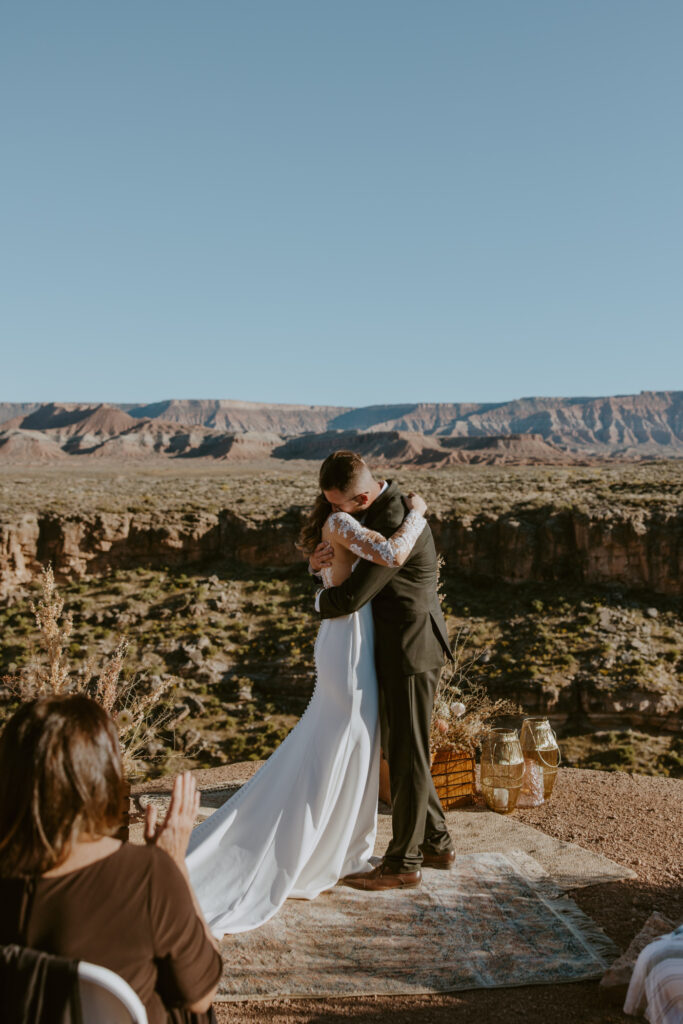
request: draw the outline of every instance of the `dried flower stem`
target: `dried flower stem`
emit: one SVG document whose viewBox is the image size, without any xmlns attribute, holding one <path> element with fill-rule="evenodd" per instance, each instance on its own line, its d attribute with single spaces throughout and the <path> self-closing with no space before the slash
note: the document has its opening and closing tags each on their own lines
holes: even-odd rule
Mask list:
<svg viewBox="0 0 683 1024">
<path fill-rule="evenodd" d="M 471 681 L 471 671 L 484 654 L 486 649 L 467 654 L 468 635 L 466 629 L 461 628 L 456 635 L 452 648 L 453 660 L 444 669 L 436 693 L 430 735 L 430 748 L 433 753 L 444 746 L 474 754 L 495 718 L 521 713 L 521 709 L 516 703 L 507 699 L 491 699 L 484 685 Z M 464 714 L 460 706 L 465 705 Z"/>
<path fill-rule="evenodd" d="M 149 692 L 142 691 L 141 679 L 124 680 L 121 675 L 129 644 L 125 638 L 119 639 L 116 648 L 98 671 L 96 663 L 91 658 L 81 673 L 74 672 L 69 665 L 65 651 L 73 631 L 72 615 L 64 613 L 64 601 L 58 594 L 52 567 L 48 565 L 42 569 L 40 578 L 41 600 L 30 605 L 35 617 L 44 664 L 37 658 L 29 668 L 17 676 L 3 678 L 2 682 L 12 696 L 23 702 L 51 694 L 82 693 L 93 698 L 113 717 L 118 729 L 124 771 L 130 775 L 136 770 L 139 757 L 154 737 L 169 721 L 171 714 L 165 698 L 175 679 L 169 678 Z"/>
</svg>

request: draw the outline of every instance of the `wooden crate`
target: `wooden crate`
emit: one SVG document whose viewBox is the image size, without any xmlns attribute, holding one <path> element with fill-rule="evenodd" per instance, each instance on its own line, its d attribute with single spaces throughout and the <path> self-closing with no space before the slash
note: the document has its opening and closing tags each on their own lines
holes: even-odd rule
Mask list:
<svg viewBox="0 0 683 1024">
<path fill-rule="evenodd" d="M 447 748 L 441 748 L 435 752 L 432 760 L 431 771 L 437 794 L 445 811 L 456 807 L 474 803 L 475 793 L 475 758 L 468 753 Z"/>
</svg>

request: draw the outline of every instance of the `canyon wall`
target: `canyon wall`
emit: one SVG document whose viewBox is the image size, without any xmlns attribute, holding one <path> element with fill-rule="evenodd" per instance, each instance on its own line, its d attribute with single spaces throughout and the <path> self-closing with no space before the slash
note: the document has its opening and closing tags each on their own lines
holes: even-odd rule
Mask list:
<svg viewBox="0 0 683 1024">
<path fill-rule="evenodd" d="M 599 518 L 570 509 L 540 510 L 524 515 L 430 517 L 437 546 L 452 572 L 515 583 L 552 581 L 602 585 L 617 585 L 625 590 L 640 589 L 671 596 L 680 594 L 683 575 L 683 512 L 629 515 L 606 513 Z M 165 517 L 152 513 L 28 514 L 12 522 L 0 523 L 0 597 L 6 597 L 17 587 L 31 581 L 41 565 L 51 561 L 58 577 L 78 577 L 141 565 L 181 567 L 228 559 L 253 567 L 284 567 L 302 561 L 294 546 L 300 523 L 300 511 L 292 508 L 276 519 L 256 522 L 225 508 L 216 514 L 195 512 Z"/>
</svg>

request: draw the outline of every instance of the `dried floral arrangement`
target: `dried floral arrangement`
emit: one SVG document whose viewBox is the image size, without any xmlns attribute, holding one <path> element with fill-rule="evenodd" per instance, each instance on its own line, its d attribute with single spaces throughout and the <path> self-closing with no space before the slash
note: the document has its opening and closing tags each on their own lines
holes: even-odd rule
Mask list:
<svg viewBox="0 0 683 1024">
<path fill-rule="evenodd" d="M 51 565 L 42 569 L 40 580 L 41 599 L 30 606 L 35 617 L 39 638 L 35 661 L 18 675 L 2 677 L 2 683 L 8 700 L 2 710 L 2 717 L 7 717 L 18 704 L 42 696 L 75 693 L 84 694 L 96 700 L 113 717 L 118 729 L 124 772 L 129 776 L 136 773 L 140 757 L 171 718 L 172 714 L 168 700 L 168 693 L 175 680 L 169 679 L 146 691 L 140 678 L 125 680 L 121 675 L 128 644 L 125 639 L 120 639 L 115 649 L 99 669 L 91 658 L 82 669 L 72 670 L 65 653 L 73 627 L 72 615 L 64 612 L 64 600 L 58 593 Z"/>
<path fill-rule="evenodd" d="M 436 692 L 430 732 L 430 748 L 432 755 L 439 749 L 448 748 L 473 755 L 496 718 L 519 714 L 523 711 L 515 702 L 507 699 L 492 700 L 483 685 L 472 680 L 471 673 L 473 667 L 482 657 L 487 649 L 471 653 L 467 652 L 468 634 L 462 628 L 457 635 L 452 648 L 453 661 L 444 667 Z"/>
</svg>

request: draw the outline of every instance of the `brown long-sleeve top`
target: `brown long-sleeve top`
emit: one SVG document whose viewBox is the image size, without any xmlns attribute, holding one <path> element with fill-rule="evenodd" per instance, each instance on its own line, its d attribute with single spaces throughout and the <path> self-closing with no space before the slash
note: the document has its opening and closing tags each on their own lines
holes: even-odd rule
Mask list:
<svg viewBox="0 0 683 1024">
<path fill-rule="evenodd" d="M 130 984 L 145 1005 L 150 1024 L 192 1021 L 201 1024 L 210 1020 L 209 1014 L 195 1015 L 182 1008 L 203 998 L 219 979 L 222 967 L 220 956 L 212 946 L 197 915 L 185 879 L 171 858 L 162 850 L 153 846 L 136 846 L 125 843 L 111 855 L 65 875 L 32 879 L 0 879 L 0 944 L 17 943 L 43 951 L 98 964 L 116 972 Z"/>
</svg>

